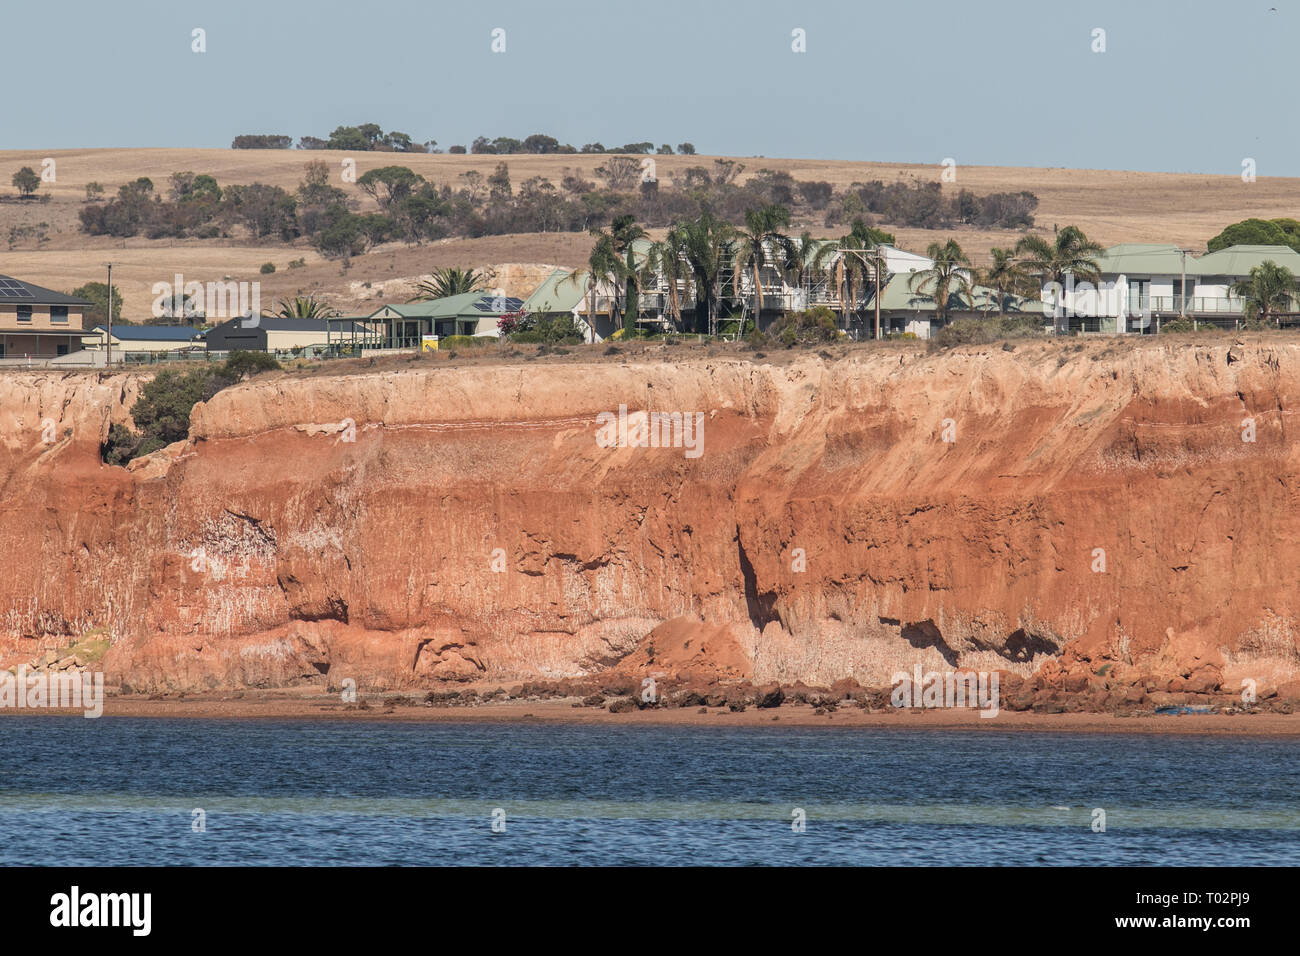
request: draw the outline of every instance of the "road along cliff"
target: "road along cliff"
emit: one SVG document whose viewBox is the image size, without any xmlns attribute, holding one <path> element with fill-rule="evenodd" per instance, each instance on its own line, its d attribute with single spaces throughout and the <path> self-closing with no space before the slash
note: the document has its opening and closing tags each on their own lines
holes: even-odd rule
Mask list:
<svg viewBox="0 0 1300 956">
<path fill-rule="evenodd" d="M 765 359 L 644 352 L 633 358 L 461 365 L 420 361 L 370 370 L 267 373 L 226 389 L 193 410 L 189 439 L 121 468 L 100 460 L 110 424 L 126 421 L 144 379 L 137 373 L 6 372 L 0 382 L 0 664 L 102 668 L 110 685 L 151 692 L 311 684 L 397 690 L 478 683 L 656 677 L 662 688 L 759 684 L 888 686 L 897 672 L 1001 671 L 1009 706 L 1114 708 L 1240 700 L 1244 686 L 1264 700 L 1300 696 L 1299 459 L 1300 347 L 1277 335 L 1208 344 L 1156 341 L 1031 342 L 928 353 L 919 347 L 867 347 Z"/>
</svg>

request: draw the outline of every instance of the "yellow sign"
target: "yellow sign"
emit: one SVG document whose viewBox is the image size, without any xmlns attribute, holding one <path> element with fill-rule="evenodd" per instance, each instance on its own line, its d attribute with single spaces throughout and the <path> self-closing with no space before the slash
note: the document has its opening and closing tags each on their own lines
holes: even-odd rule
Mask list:
<svg viewBox="0 0 1300 956">
<path fill-rule="evenodd" d="M 436 335 L 422 335 L 422 351 L 434 351 L 439 349 L 439 337 Z"/>
</svg>

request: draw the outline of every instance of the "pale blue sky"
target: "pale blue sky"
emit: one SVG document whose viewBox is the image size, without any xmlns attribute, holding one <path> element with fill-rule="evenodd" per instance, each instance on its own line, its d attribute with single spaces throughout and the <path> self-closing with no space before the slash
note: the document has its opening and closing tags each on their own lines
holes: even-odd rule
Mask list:
<svg viewBox="0 0 1300 956">
<path fill-rule="evenodd" d="M 651 4 L 596 0 L 157 0 L 7 2 L 1 18 L 9 95 L 0 122 L 0 149 L 136 146 L 225 146 L 240 132 L 327 136 L 335 126 L 372 122 L 447 146 L 475 138 L 544 132 L 570 143 L 693 142 L 701 153 L 937 163 L 952 156 L 957 163 L 1239 173 L 1244 156 L 1256 159 L 1259 176 L 1300 175 L 1300 127 L 1292 121 L 1300 0 L 1128 0 L 881 3 L 876 0 L 656 0 Z M 191 53 L 191 29 L 207 30 L 207 53 Z M 505 28 L 507 52 L 492 54 L 490 32 Z M 807 31 L 807 53 L 791 52 L 793 28 Z M 1092 30 L 1105 28 L 1107 52 L 1093 53 Z"/>
</svg>

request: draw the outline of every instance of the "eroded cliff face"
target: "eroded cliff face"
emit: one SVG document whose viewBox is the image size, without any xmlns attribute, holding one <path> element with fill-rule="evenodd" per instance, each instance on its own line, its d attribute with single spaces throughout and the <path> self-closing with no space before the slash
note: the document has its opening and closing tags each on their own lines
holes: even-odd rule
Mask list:
<svg viewBox="0 0 1300 956">
<path fill-rule="evenodd" d="M 101 663 L 109 682 L 150 690 L 356 682 L 363 688 L 413 688 L 445 681 L 559 679 L 634 667 L 675 679 L 883 683 L 914 666 L 1039 673 L 1037 685 L 1074 689 L 1157 678 L 1208 691 L 1237 689 L 1242 677 L 1279 684 L 1297 675 L 1300 541 L 1293 408 L 1300 406 L 1300 348 L 1266 338 L 1216 347 L 1107 341 L 975 348 L 930 356 L 920 349 L 859 349 L 833 361 L 809 355 L 777 367 L 743 359 L 443 367 L 337 375 L 268 374 L 226 390 L 194 410 L 190 438 L 124 470 L 99 461 L 109 423 L 125 420 L 141 381 L 132 374 L 14 373 L 0 377 L 0 664 L 14 665 L 92 634 L 112 641 Z M 596 416 L 620 408 L 704 413 L 702 454 L 679 448 L 599 447 Z"/>
</svg>

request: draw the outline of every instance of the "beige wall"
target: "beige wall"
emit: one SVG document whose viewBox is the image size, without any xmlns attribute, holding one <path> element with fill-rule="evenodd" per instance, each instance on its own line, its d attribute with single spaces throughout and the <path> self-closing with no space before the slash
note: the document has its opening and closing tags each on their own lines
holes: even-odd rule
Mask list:
<svg viewBox="0 0 1300 956">
<path fill-rule="evenodd" d="M 119 351 L 140 352 L 159 352 L 172 351 L 192 347 L 202 348 L 202 344 L 172 340 L 150 340 L 133 339 L 124 343 L 114 336 L 113 341 L 113 347 L 115 354 Z M 93 336 L 88 336 L 82 340 L 83 347 L 90 350 L 103 351 L 103 333 Z"/>
<path fill-rule="evenodd" d="M 327 344 L 327 331 L 307 331 L 267 330 L 267 347 L 269 351 L 286 350 L 320 344 Z"/>
<path fill-rule="evenodd" d="M 33 305 L 31 322 L 18 323 L 18 305 L 11 303 L 2 303 L 0 307 L 0 330 L 6 331 L 21 330 L 51 330 L 60 331 L 65 329 L 80 330 L 82 325 L 82 307 L 68 306 L 68 318 L 66 322 L 54 322 L 51 318 L 50 306 Z"/>
<path fill-rule="evenodd" d="M 75 352 L 80 350 L 80 332 L 66 339 L 60 336 L 48 336 L 24 335 L 7 331 L 0 327 L 0 346 L 3 346 L 3 354 L 0 358 L 9 359 L 20 359 L 28 357 L 39 359 L 56 357 L 59 353 L 59 345 L 66 345 L 68 352 Z"/>
</svg>

